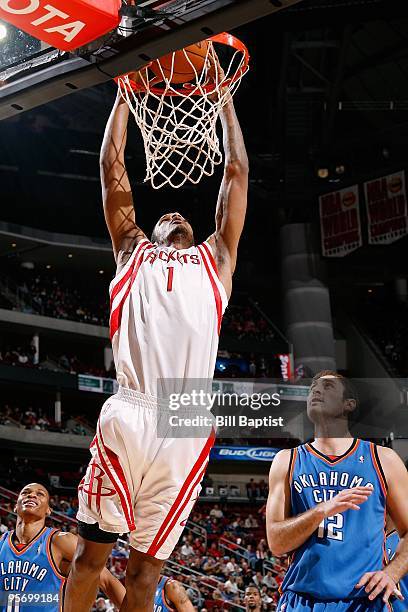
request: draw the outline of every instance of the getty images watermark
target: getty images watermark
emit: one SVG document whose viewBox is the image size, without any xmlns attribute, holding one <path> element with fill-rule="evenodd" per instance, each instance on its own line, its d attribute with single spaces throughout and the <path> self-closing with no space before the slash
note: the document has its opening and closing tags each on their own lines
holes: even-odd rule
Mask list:
<svg viewBox="0 0 408 612">
<path fill-rule="evenodd" d="M 257 383 L 236 380 L 232 383 L 215 383 L 219 388 L 214 390 L 212 381 L 207 380 L 203 381 L 179 379 L 170 381 L 161 379 L 158 386 L 161 409 L 158 414 L 157 428 L 159 437 L 192 437 L 208 435 L 212 428 L 216 428 L 219 437 L 280 437 L 285 425 L 284 415 L 280 414 L 281 399 L 275 385 L 269 386 L 263 383 L 261 390 L 257 389 Z"/>
</svg>

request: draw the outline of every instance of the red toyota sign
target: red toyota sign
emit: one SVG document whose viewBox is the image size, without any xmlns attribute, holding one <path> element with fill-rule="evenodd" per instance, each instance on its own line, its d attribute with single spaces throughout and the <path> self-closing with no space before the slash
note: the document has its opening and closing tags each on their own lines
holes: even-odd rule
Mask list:
<svg viewBox="0 0 408 612">
<path fill-rule="evenodd" d="M 71 51 L 92 41 L 118 26 L 120 21 L 119 12 L 121 0 L 0 0 L 0 18 L 52 46 L 65 51 Z"/>
</svg>

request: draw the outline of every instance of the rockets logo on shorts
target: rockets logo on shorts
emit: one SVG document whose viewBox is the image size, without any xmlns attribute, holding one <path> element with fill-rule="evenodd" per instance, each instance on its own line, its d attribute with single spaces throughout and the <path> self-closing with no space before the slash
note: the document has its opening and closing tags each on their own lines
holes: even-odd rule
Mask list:
<svg viewBox="0 0 408 612">
<path fill-rule="evenodd" d="M 81 481 L 78 487 L 78 491 L 80 491 L 86 495 L 88 499 L 88 504 L 91 509 L 94 503 L 97 511 L 100 515 L 100 510 L 101 498 L 114 496 L 117 492 L 106 484 L 111 482 L 106 476 L 105 472 L 99 464 L 92 460 L 89 465 L 85 476 Z"/>
</svg>

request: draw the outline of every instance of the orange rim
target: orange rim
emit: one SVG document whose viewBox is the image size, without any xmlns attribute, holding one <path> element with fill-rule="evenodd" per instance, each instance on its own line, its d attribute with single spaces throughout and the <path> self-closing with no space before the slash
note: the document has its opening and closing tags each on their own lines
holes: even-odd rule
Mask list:
<svg viewBox="0 0 408 612">
<path fill-rule="evenodd" d="M 154 94 L 168 96 L 186 96 L 200 95 L 203 90 L 209 95 L 217 89 L 216 84 L 207 84 L 198 86 L 193 83 L 185 83 L 179 90 L 171 89 L 165 89 L 158 87 L 152 86 L 148 89 L 142 84 L 136 82 L 128 76 L 132 73 L 126 73 L 114 78 L 115 82 L 124 90 L 139 92 L 150 92 Z M 248 71 L 250 57 L 249 52 L 244 43 L 234 36 L 224 31 L 223 33 L 204 39 L 208 42 L 218 43 L 227 45 L 242 53 L 243 57 L 243 63 L 233 76 L 226 79 L 223 83 L 223 87 L 228 87 L 234 83 L 243 76 Z M 157 77 L 150 80 L 149 83 L 153 84 Z M 143 67 L 150 67 L 151 62 Z M 125 77 L 129 77 L 126 83 L 124 80 Z"/>
</svg>

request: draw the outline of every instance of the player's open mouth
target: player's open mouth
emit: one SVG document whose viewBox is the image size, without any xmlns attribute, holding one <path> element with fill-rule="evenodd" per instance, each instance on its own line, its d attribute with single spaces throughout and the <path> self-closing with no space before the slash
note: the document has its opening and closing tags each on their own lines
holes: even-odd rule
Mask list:
<svg viewBox="0 0 408 612">
<path fill-rule="evenodd" d="M 32 500 L 28 500 L 23 502 L 23 506 L 34 507 L 38 506 L 38 503 Z"/>
</svg>

